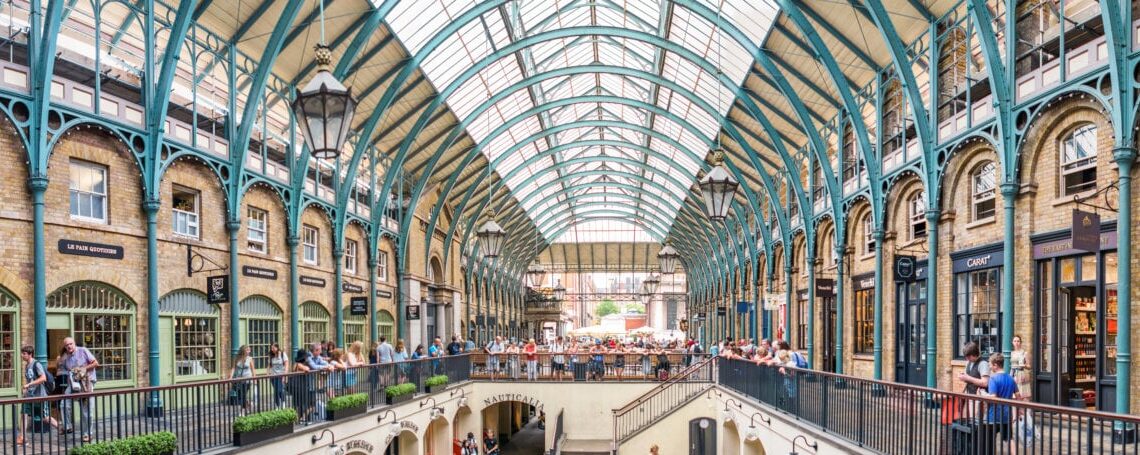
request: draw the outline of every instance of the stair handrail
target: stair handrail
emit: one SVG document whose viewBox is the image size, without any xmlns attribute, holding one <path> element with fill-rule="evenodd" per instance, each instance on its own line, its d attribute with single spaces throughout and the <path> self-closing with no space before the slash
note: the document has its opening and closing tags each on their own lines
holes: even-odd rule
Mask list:
<svg viewBox="0 0 1140 455">
<path fill-rule="evenodd" d="M 718 370 L 714 367 L 717 357 L 716 355 L 704 360 L 697 364 L 691 366 L 675 376 L 663 382 L 620 408 L 612 410 L 616 418 L 617 417 L 629 412 L 640 404 L 661 393 L 673 385 L 680 382 L 707 382 L 711 383 L 716 382 L 715 374 Z M 686 381 L 697 372 L 707 371 L 709 375 L 708 379 L 704 381 Z"/>
</svg>

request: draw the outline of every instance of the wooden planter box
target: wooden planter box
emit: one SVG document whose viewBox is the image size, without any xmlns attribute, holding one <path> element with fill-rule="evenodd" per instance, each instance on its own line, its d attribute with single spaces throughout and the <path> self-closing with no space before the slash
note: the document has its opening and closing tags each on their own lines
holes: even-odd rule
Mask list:
<svg viewBox="0 0 1140 455">
<path fill-rule="evenodd" d="M 364 414 L 367 408 L 367 404 L 363 405 L 346 408 L 338 410 L 326 410 L 326 420 L 332 421 L 341 420 Z"/>
<path fill-rule="evenodd" d="M 385 403 L 388 405 L 393 405 L 409 401 L 414 397 L 414 393 L 410 393 L 406 394 L 400 395 L 394 397 L 385 395 Z"/>
<path fill-rule="evenodd" d="M 243 433 L 233 433 L 234 446 L 243 446 L 250 445 L 270 440 L 282 436 L 288 435 L 294 432 L 294 424 L 289 424 Z"/>
<path fill-rule="evenodd" d="M 425 393 L 429 394 L 434 393 L 438 393 L 443 391 L 447 389 L 448 384 L 442 384 L 444 385 L 432 386 L 424 386 Z"/>
</svg>

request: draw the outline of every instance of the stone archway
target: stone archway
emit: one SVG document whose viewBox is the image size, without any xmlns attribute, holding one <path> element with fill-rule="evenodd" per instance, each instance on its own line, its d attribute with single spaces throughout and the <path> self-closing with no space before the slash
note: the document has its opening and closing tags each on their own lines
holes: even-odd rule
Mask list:
<svg viewBox="0 0 1140 455">
<path fill-rule="evenodd" d="M 483 433 L 492 432 L 498 440 L 499 446 L 505 449 L 511 446 L 517 446 L 523 449 L 523 453 L 545 453 L 547 440 L 546 432 L 539 423 L 543 414 L 543 407 L 541 403 L 519 401 L 506 396 L 505 399 L 489 399 L 483 402 L 488 405 L 480 412 Z"/>
<path fill-rule="evenodd" d="M 723 434 L 721 438 L 720 449 L 720 454 L 725 455 L 740 455 L 740 445 L 741 437 L 736 425 L 732 420 L 726 420 L 723 425 Z"/>
<path fill-rule="evenodd" d="M 417 455 L 420 453 L 419 440 L 418 436 L 410 429 L 404 428 L 395 435 L 387 438 L 386 447 L 382 455 Z"/>
</svg>

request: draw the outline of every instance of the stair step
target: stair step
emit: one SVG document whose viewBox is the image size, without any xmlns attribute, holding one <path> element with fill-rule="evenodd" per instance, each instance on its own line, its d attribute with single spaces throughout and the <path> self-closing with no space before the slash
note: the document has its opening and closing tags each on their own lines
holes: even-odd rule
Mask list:
<svg viewBox="0 0 1140 455">
<path fill-rule="evenodd" d="M 567 438 L 562 446 L 561 453 L 567 455 L 609 455 L 612 447 L 612 441 L 607 439 L 571 439 Z"/>
</svg>

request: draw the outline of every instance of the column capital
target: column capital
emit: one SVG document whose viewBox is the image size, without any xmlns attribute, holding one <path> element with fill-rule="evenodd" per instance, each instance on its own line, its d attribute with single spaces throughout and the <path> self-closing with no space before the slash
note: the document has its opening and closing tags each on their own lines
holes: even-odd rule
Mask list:
<svg viewBox="0 0 1140 455">
<path fill-rule="evenodd" d="M 335 258 L 339 258 L 343 257 L 344 253 L 344 248 L 342 247 L 337 247 L 333 249 L 332 253 L 334 257 Z"/>
<path fill-rule="evenodd" d="M 229 219 L 231 220 L 227 220 L 226 225 L 227 230 L 231 233 L 237 233 L 240 229 L 242 225 L 240 220 Z"/>
<path fill-rule="evenodd" d="M 1137 156 L 1137 149 L 1134 147 L 1117 147 L 1113 149 L 1113 161 L 1120 167 L 1127 165 L 1131 165 L 1135 160 Z"/>
<path fill-rule="evenodd" d="M 941 215 L 941 211 L 937 209 L 926 209 L 925 214 L 926 220 L 930 223 L 936 222 Z"/>
<path fill-rule="evenodd" d="M 161 201 L 157 199 L 152 199 L 148 198 L 141 203 L 144 212 L 156 213 L 161 207 Z"/>
<path fill-rule="evenodd" d="M 290 235 L 286 237 L 286 242 L 289 247 L 295 247 L 300 244 L 300 237 L 296 235 Z"/>
<path fill-rule="evenodd" d="M 36 192 L 41 192 L 46 191 L 49 181 L 46 176 L 33 176 L 27 179 L 27 186 L 31 191 Z"/>
<path fill-rule="evenodd" d="M 1021 186 L 1017 182 L 1005 182 L 1000 184 L 1001 193 L 1005 198 L 1009 198 L 1015 196 Z"/>
<path fill-rule="evenodd" d="M 872 230 L 872 236 L 878 244 L 884 240 L 886 234 L 885 230 L 880 227 Z"/>
</svg>

